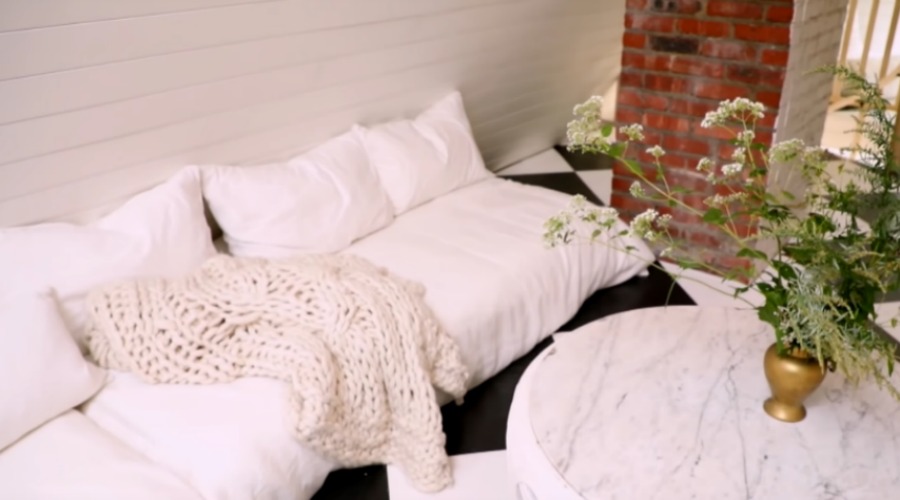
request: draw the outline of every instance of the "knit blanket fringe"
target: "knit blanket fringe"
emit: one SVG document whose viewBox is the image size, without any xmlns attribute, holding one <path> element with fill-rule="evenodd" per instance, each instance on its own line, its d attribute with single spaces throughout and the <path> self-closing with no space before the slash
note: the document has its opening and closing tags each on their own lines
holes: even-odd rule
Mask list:
<svg viewBox="0 0 900 500">
<path fill-rule="evenodd" d="M 362 258 L 348 255 L 312 255 L 276 260 L 237 258 L 221 255 L 209 259 L 199 270 L 183 278 L 135 280 L 94 289 L 88 300 L 92 320 L 87 339 L 91 356 L 103 367 L 136 373 L 151 383 L 184 384 L 224 383 L 243 377 L 269 377 L 285 382 L 290 387 L 292 431 L 300 441 L 346 467 L 383 463 L 398 463 L 420 491 L 439 491 L 453 482 L 434 388 L 460 399 L 465 392 L 467 373 L 457 346 L 425 304 L 423 287 L 391 275 Z"/>
</svg>

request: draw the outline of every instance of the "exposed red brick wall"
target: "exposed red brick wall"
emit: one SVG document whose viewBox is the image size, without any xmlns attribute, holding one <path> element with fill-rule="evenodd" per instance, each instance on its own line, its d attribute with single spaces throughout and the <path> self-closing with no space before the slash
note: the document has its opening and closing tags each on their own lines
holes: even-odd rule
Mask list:
<svg viewBox="0 0 900 500">
<path fill-rule="evenodd" d="M 704 208 L 702 200 L 716 191 L 694 167 L 703 156 L 727 160 L 732 150 L 726 136 L 714 130 L 701 128 L 700 124 L 706 112 L 715 108 L 720 100 L 744 96 L 762 102 L 769 108 L 757 134 L 757 140 L 768 144 L 772 138 L 787 65 L 793 7 L 793 0 L 627 0 L 621 74 L 616 107 L 616 121 L 621 124 L 640 123 L 644 126 L 647 145 L 660 144 L 668 153 L 661 159 L 669 184 L 704 190 L 704 194 L 685 201 L 698 208 Z M 663 213 L 672 213 L 676 232 L 691 245 L 708 253 L 710 260 L 726 267 L 735 265 L 733 256 L 700 221 L 684 212 L 666 207 L 654 207 Z M 649 207 L 648 203 L 631 197 L 628 190 L 634 178 L 622 165 L 615 165 L 612 202 L 627 220 Z M 644 154 L 640 160 L 649 169 L 652 164 Z"/>
</svg>

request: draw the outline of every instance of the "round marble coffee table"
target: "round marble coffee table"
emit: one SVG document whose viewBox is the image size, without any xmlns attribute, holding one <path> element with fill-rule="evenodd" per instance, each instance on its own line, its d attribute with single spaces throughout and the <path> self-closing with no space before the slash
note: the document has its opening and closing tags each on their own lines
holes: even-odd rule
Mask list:
<svg viewBox="0 0 900 500">
<path fill-rule="evenodd" d="M 817 392 L 807 401 L 808 415 L 802 423 L 786 424 L 766 416 L 761 405 L 769 393 L 762 368 L 764 351 L 774 338 L 768 326 L 758 321 L 754 311 L 691 307 L 670 307 L 628 311 L 556 336 L 553 344 L 529 366 L 517 388 L 509 418 L 507 451 L 510 473 L 520 498 L 543 500 L 590 499 L 734 499 L 795 500 L 844 499 L 875 500 L 900 498 L 900 404 L 870 383 L 854 389 L 838 374 L 829 374 Z"/>
</svg>

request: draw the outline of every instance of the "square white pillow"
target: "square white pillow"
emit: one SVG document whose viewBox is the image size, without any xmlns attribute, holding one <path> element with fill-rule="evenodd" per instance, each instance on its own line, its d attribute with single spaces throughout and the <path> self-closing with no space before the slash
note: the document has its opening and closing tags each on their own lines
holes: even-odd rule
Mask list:
<svg viewBox="0 0 900 500">
<path fill-rule="evenodd" d="M 232 255 L 277 258 L 303 253 L 328 253 L 346 248 L 352 241 L 388 225 L 394 217 L 389 201 L 369 163 L 368 158 L 357 133 L 350 131 L 332 139 L 286 162 L 252 166 L 202 165 L 203 190 L 210 209 L 223 232 L 229 251 Z"/>
<path fill-rule="evenodd" d="M 48 292 L 38 294 L 32 293 L 0 300 L 0 377 L 3 381 L 0 385 L 0 451 L 27 433 L 60 414 L 84 402 L 102 388 L 106 372 L 85 360 L 61 318 L 54 297 Z"/>
<path fill-rule="evenodd" d="M 363 138 L 370 160 L 391 200 L 397 215 L 432 199 L 493 175 L 486 168 L 473 137 L 460 92 L 453 92 L 430 107 L 412 120 L 399 120 L 380 124 L 367 128 L 356 126 Z"/>
<path fill-rule="evenodd" d="M 155 276 L 170 277 L 183 275 L 193 270 L 215 252 L 203 208 L 199 171 L 189 167 L 178 172 L 166 182 L 134 197 L 111 213 L 91 224 L 83 226 L 65 223 L 51 223 L 0 229 L 0 301 L 23 290 L 38 291 L 54 289 L 62 307 L 63 316 L 77 341 L 81 341 L 87 316 L 84 300 L 87 292 L 97 286 L 124 279 Z"/>
</svg>

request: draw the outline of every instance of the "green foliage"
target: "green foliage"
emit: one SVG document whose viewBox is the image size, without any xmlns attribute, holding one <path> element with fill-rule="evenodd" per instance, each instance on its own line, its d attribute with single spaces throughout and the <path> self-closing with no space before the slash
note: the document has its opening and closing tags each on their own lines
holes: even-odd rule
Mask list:
<svg viewBox="0 0 900 500">
<path fill-rule="evenodd" d="M 703 127 L 721 127 L 731 132 L 736 150 L 729 163 L 719 166 L 711 159 L 701 159 L 696 168 L 716 190 L 714 195 L 667 184 L 660 158 L 666 153 L 657 145 L 647 150 L 657 168 L 645 171 L 636 161 L 626 158 L 631 145 L 644 138 L 639 124 L 620 128 L 617 135 L 610 125 L 600 122 L 601 99 L 594 98 L 576 107 L 577 119 L 569 124 L 570 150 L 606 154 L 622 162 L 637 180 L 630 190 L 633 196 L 656 203 L 660 209 L 671 207 L 704 221 L 710 232 L 725 240 L 736 256 L 752 261 L 751 266 L 723 271 L 708 259 L 691 257 L 672 218 L 651 208 L 633 219 L 628 233 L 656 243 L 681 267 L 717 272 L 749 284 L 735 292 L 736 297 L 754 289 L 764 297 L 764 304 L 756 306 L 759 318 L 772 326 L 781 352 L 802 349 L 815 356 L 823 367 L 839 371 L 854 383 L 869 377 L 900 400 L 900 392 L 888 380 L 894 364 L 894 347 L 873 329 L 878 319 L 874 306 L 881 294 L 900 289 L 900 168 L 895 157 L 895 119 L 878 87 L 845 67 L 830 67 L 821 69 L 843 78 L 860 99 L 866 117 L 856 125 L 869 144 L 859 152 L 865 163 L 851 182 L 836 182 L 829 170 L 825 153 L 810 147 L 795 139 L 768 146 L 755 141 L 755 126 L 765 110 L 761 104 L 741 98 L 723 102 L 703 120 Z M 601 216 L 589 221 L 577 212 L 566 212 L 551 220 L 545 236 L 550 244 L 569 243 L 579 235 L 574 222 L 595 224 L 608 229 L 617 213 L 605 208 Z M 772 190 L 772 177 L 785 172 L 803 180 L 806 188 L 803 194 Z M 699 209 L 683 200 L 704 195 L 706 208 Z M 774 251 L 762 251 L 761 241 L 774 246 Z M 591 232 L 594 241 L 600 233 Z"/>
</svg>

